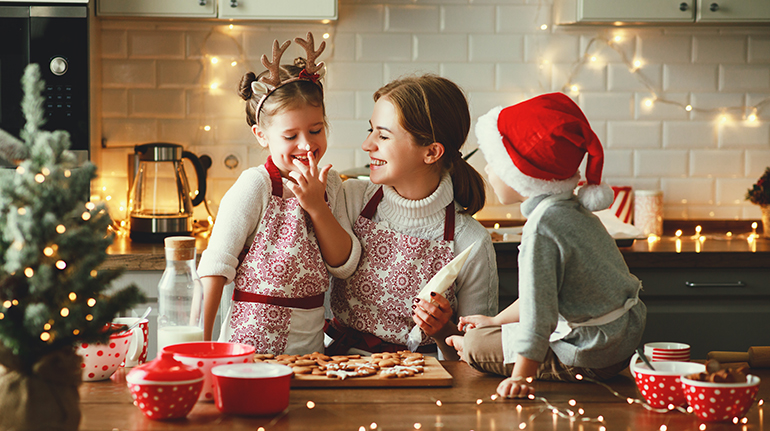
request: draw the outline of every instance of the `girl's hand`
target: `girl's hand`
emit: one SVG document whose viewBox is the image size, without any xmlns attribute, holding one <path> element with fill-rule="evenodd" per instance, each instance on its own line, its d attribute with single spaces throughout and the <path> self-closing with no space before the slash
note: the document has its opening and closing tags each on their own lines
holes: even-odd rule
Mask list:
<svg viewBox="0 0 770 431">
<path fill-rule="evenodd" d="M 331 169 L 331 165 L 326 165 L 319 170 L 316 160 L 314 158 L 313 153 L 309 151 L 307 154 L 309 161 L 309 165 L 304 164 L 298 160 L 292 161 L 298 170 L 289 172 L 289 177 L 294 181 L 288 183 L 288 187 L 298 199 L 302 208 L 309 213 L 320 208 L 326 208 L 325 195 L 328 171 Z"/>
<path fill-rule="evenodd" d="M 448 337 L 447 337 L 445 341 L 448 346 L 452 347 L 456 350 L 458 355 L 460 359 L 467 362 L 466 358 L 464 356 L 464 337 L 461 335 L 453 335 Z"/>
<path fill-rule="evenodd" d="M 535 390 L 531 383 L 527 378 L 516 376 L 512 376 L 504 380 L 498 385 L 497 392 L 499 395 L 507 398 L 525 398 L 535 394 Z"/>
<path fill-rule="evenodd" d="M 495 326 L 496 322 L 494 318 L 489 316 L 481 315 L 473 315 L 469 316 L 460 316 L 458 324 L 458 331 L 465 332 L 470 329 L 479 328 L 487 326 Z"/>
<path fill-rule="evenodd" d="M 432 298 L 431 301 L 427 301 L 415 298 L 416 302 L 412 305 L 413 311 L 413 320 L 426 334 L 432 337 L 440 331 L 450 320 L 453 315 L 453 311 L 449 302 L 443 295 L 432 292 L 431 294 Z"/>
</svg>

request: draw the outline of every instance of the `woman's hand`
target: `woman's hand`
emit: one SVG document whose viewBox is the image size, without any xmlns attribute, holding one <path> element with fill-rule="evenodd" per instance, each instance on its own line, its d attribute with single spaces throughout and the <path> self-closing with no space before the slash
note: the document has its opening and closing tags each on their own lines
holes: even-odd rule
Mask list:
<svg viewBox="0 0 770 431">
<path fill-rule="evenodd" d="M 415 302 L 412 306 L 413 310 L 413 320 L 427 335 L 433 337 L 443 329 L 450 320 L 454 313 L 448 300 L 440 294 L 431 293 L 431 301 L 426 301 L 421 299 L 415 298 Z M 454 331 L 452 328 L 450 332 Z"/>
<path fill-rule="evenodd" d="M 289 188 L 297 198 L 303 209 L 313 216 L 312 212 L 315 211 L 328 209 L 325 199 L 326 185 L 328 172 L 331 168 L 331 165 L 325 165 L 319 170 L 317 163 L 312 152 L 308 151 L 307 155 L 310 163 L 306 165 L 296 159 L 292 162 L 298 170 L 289 172 L 289 176 L 292 181 L 287 184 Z"/>
<path fill-rule="evenodd" d="M 493 317 L 482 315 L 472 315 L 470 316 L 461 316 L 457 326 L 459 331 L 464 332 L 470 329 L 479 328 L 489 326 L 493 326 L 497 325 L 495 318 Z"/>
<path fill-rule="evenodd" d="M 499 395 L 507 398 L 525 398 L 535 394 L 535 390 L 531 383 L 531 377 L 530 379 L 519 376 L 512 376 L 504 380 L 498 385 L 497 392 Z"/>
</svg>

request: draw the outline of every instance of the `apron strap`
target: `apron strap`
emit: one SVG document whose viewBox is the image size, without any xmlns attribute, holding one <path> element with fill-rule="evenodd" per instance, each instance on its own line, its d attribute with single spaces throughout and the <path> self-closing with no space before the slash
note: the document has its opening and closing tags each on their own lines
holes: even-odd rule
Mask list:
<svg viewBox="0 0 770 431">
<path fill-rule="evenodd" d="M 453 241 L 454 237 L 455 227 L 455 221 L 454 200 L 447 205 L 446 210 L 444 237 L 444 241 Z"/>
<path fill-rule="evenodd" d="M 360 215 L 363 217 L 371 220 L 376 212 L 377 207 L 381 200 L 384 194 L 383 190 L 381 186 L 374 194 L 366 205 L 362 211 Z"/>
<path fill-rule="evenodd" d="M 283 195 L 283 186 L 281 174 L 279 170 L 272 160 L 272 156 L 268 156 L 265 166 L 269 174 L 271 180 L 272 188 L 272 195 L 280 197 L 284 196 Z"/>
<path fill-rule="evenodd" d="M 310 309 L 322 307 L 324 302 L 324 293 L 308 297 L 298 298 L 293 298 L 275 297 L 266 295 L 256 294 L 251 292 L 247 292 L 236 289 L 235 288 L 232 299 L 235 301 L 246 302 L 261 303 L 285 307 L 305 309 Z"/>
</svg>

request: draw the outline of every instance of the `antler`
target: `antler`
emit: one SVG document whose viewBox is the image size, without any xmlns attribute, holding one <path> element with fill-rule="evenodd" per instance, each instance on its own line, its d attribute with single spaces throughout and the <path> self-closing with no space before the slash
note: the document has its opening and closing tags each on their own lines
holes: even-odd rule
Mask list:
<svg viewBox="0 0 770 431">
<path fill-rule="evenodd" d="M 280 72 L 280 61 L 281 57 L 292 41 L 286 41 L 279 47 L 278 41 L 274 40 L 272 52 L 272 62 L 268 61 L 267 56 L 263 54 L 261 58 L 262 63 L 270 73 L 269 76 L 260 78 L 261 81 L 274 87 L 276 87 L 281 83 Z"/>
<path fill-rule="evenodd" d="M 298 37 L 294 39 L 296 43 L 303 47 L 305 49 L 307 57 L 307 64 L 305 68 L 308 74 L 313 74 L 323 68 L 324 64 L 323 62 L 316 64 L 315 61 L 318 58 L 325 48 L 325 41 L 321 42 L 317 51 L 314 48 L 314 40 L 312 32 L 307 32 L 307 40 Z"/>
</svg>

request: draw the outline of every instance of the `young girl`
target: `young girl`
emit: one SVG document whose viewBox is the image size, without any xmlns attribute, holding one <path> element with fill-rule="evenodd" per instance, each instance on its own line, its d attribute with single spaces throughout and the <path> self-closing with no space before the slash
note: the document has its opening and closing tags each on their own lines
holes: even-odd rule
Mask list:
<svg viewBox="0 0 770 431">
<path fill-rule="evenodd" d="M 241 79 L 240 92 L 246 103 L 247 122 L 260 145 L 270 151 L 266 165 L 246 170 L 223 197 L 208 247 L 202 254 L 198 270 L 204 285 L 204 338 L 211 339 L 215 319 L 225 283 L 235 282 L 232 305 L 223 320 L 220 340 L 254 345 L 259 353 L 288 354 L 304 354 L 323 350 L 324 293 L 328 288 L 331 274 L 341 278 L 349 276 L 358 264 L 360 249 L 346 216 L 340 178 L 328 165 L 319 169 L 317 163 L 327 150 L 326 123 L 322 88 L 318 80 L 323 63 L 316 65 L 314 61 L 324 48 L 324 43 L 314 52 L 312 35 L 308 33 L 308 40 L 294 39 L 308 51 L 308 59 L 297 66 L 279 65 L 281 55 L 289 45 L 289 40 L 280 47 L 274 42 L 272 63 L 263 55 L 262 62 L 269 70 L 258 78 L 250 71 Z"/>
<path fill-rule="evenodd" d="M 369 135 L 361 147 L 370 155 L 370 181 L 348 180 L 343 184 L 347 203 L 347 211 L 362 248 L 361 262 L 355 274 L 347 280 L 334 279 L 330 304 L 335 317 L 327 327 L 327 333 L 334 341 L 326 350 L 331 353 L 354 351 L 374 352 L 404 350 L 412 326 L 417 325 L 430 337 L 424 337 L 419 351 L 436 352 L 436 342 L 443 348 L 445 336 L 458 332 L 454 323 L 455 313 L 497 313 L 498 285 L 495 254 L 489 233 L 471 216 L 485 204 L 484 180 L 462 157 L 460 151 L 470 129 L 470 117 L 467 102 L 460 88 L 447 79 L 431 75 L 399 79 L 381 88 L 374 95 L 375 104 L 370 123 Z M 435 295 L 432 301 L 416 300 L 416 296 L 433 275 L 458 254 L 476 242 L 453 287 L 445 295 Z M 448 357 L 457 357 L 453 349 L 441 350 Z"/>
<path fill-rule="evenodd" d="M 460 318 L 459 327 L 468 331 L 464 337 L 452 336 L 448 341 L 470 365 L 480 370 L 508 376 L 498 387 L 497 392 L 505 397 L 525 397 L 534 393 L 531 379 L 576 381 L 577 374 L 601 380 L 614 376 L 627 367 L 629 358 L 640 341 L 646 323 L 646 307 L 638 298 L 642 283 L 630 273 L 618 248 L 599 219 L 591 213 L 612 205 L 613 192 L 601 179 L 603 164 L 603 148 L 579 107 L 565 94 L 553 93 L 539 96 L 504 109 L 496 107 L 477 121 L 476 132 L 480 146 L 488 162 L 487 169 L 490 182 L 501 201 L 506 204 L 522 202 L 521 210 L 527 221 L 523 228 L 519 257 L 519 299 L 494 317 L 475 315 Z M 579 166 L 586 155 L 586 183 L 575 196 L 573 192 L 580 178 Z"/>
</svg>

